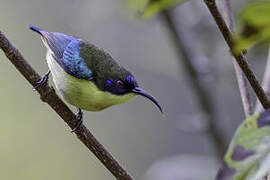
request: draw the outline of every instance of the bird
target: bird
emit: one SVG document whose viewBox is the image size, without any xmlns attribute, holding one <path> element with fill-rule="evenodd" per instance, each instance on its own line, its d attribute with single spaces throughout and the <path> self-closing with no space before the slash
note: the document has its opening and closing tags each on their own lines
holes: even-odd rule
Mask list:
<svg viewBox="0 0 270 180">
<path fill-rule="evenodd" d="M 48 83 L 49 75 L 52 74 L 54 84 L 61 97 L 67 102 L 77 108 L 77 112 L 76 116 L 77 122 L 72 132 L 76 131 L 80 127 L 83 122 L 83 114 L 82 110 L 93 111 L 100 111 L 105 109 L 114 105 L 125 103 L 131 101 L 136 95 L 140 95 L 152 101 L 163 114 L 162 108 L 154 96 L 153 96 L 148 92 L 140 88 L 133 74 L 125 68 L 108 53 L 85 40 L 58 32 L 49 32 L 35 26 L 29 24 L 29 29 L 39 34 L 47 50 L 46 58 L 49 69 L 47 73 L 38 81 L 34 89 L 36 89 L 43 85 Z"/>
</svg>

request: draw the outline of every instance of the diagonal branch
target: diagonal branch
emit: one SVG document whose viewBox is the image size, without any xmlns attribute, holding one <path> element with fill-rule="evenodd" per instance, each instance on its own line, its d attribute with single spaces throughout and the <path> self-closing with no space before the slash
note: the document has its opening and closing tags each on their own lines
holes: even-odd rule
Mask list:
<svg viewBox="0 0 270 180">
<path fill-rule="evenodd" d="M 205 3 L 214 19 L 226 42 L 229 47 L 232 54 L 248 80 L 256 95 L 263 107 L 266 109 L 270 107 L 270 102 L 268 98 L 263 89 L 259 83 L 255 75 L 248 65 L 246 58 L 243 53 L 243 52 L 238 54 L 233 50 L 234 48 L 234 43 L 232 34 L 225 22 L 217 7 L 216 2 L 215 0 L 204 0 Z"/>
<path fill-rule="evenodd" d="M 133 180 L 134 178 L 130 175 L 128 171 L 123 168 L 117 161 L 105 148 L 93 135 L 84 125 L 81 125 L 79 129 L 75 132 L 78 138 L 101 162 L 114 176 L 116 179 L 123 180 Z M 37 73 L 31 66 L 24 58 L 17 48 L 11 44 L 11 43 L 0 30 L 0 47 L 10 61 L 32 86 L 35 86 L 38 81 L 42 78 L 37 74 Z M 76 119 L 75 115 L 62 100 L 58 97 L 53 88 L 52 88 L 47 85 L 37 89 L 37 90 L 40 95 L 42 101 L 46 102 L 67 124 L 67 125 L 73 129 L 76 124 Z"/>
<path fill-rule="evenodd" d="M 216 155 L 218 159 L 221 159 L 224 153 L 225 149 L 225 140 L 222 134 L 218 129 L 218 125 L 217 118 L 215 111 L 214 102 L 212 94 L 212 84 L 211 80 L 212 78 L 210 72 L 209 65 L 205 58 L 200 54 L 196 50 L 195 52 L 192 44 L 193 40 L 192 37 L 178 29 L 173 16 L 172 12 L 169 10 L 165 10 L 161 13 L 167 26 L 168 30 L 176 49 L 179 56 L 179 60 L 181 59 L 186 71 L 190 78 L 191 83 L 194 87 L 195 96 L 197 96 L 198 102 L 200 109 L 204 114 L 209 125 L 209 128 L 207 132 L 209 136 L 213 141 Z"/>
<path fill-rule="evenodd" d="M 236 61 L 233 60 L 233 63 L 235 71 L 238 84 L 241 97 L 244 110 L 246 119 L 252 114 L 252 105 L 250 97 L 250 93 L 249 93 L 247 80 L 244 75 Z M 222 0 L 220 1 L 221 3 L 223 8 L 223 12 L 224 18 L 227 24 L 230 31 L 233 32 L 234 30 L 234 20 L 233 15 L 231 9 L 230 0 Z"/>
</svg>

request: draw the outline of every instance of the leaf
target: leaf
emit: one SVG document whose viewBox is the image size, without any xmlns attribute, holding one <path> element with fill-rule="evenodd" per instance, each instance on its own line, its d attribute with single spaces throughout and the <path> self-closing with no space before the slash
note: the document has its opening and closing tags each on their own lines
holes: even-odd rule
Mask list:
<svg viewBox="0 0 270 180">
<path fill-rule="evenodd" d="M 231 142 L 228 150 L 224 158 L 222 166 L 219 170 L 217 175 L 216 180 L 260 180 L 266 175 L 270 172 L 270 113 L 270 109 L 269 109 L 260 114 L 257 114 L 251 117 L 247 120 L 242 123 L 238 128 Z"/>
<path fill-rule="evenodd" d="M 235 46 L 234 50 L 237 52 L 240 52 L 245 49 L 256 43 L 269 43 L 270 41 L 270 0 L 265 0 L 267 1 L 262 1 L 254 2 L 249 4 L 243 9 L 239 15 L 238 20 L 238 26 L 240 26 L 240 29 L 235 36 Z"/>
<path fill-rule="evenodd" d="M 142 16 L 143 18 L 148 17 L 162 11 L 166 9 L 177 5 L 177 4 L 185 2 L 187 0 L 150 0 L 148 4 L 144 10 L 142 14 Z"/>
<path fill-rule="evenodd" d="M 140 12 L 140 14 L 147 5 L 149 0 L 125 0 L 125 1 L 128 5 L 129 9 L 133 12 L 139 13 L 137 12 Z"/>
<path fill-rule="evenodd" d="M 142 18 L 146 18 L 151 16 L 166 9 L 177 5 L 186 1 L 188 0 L 127 0 L 127 2 L 129 2 L 131 9 L 135 10 L 135 11 L 139 12 Z"/>
</svg>

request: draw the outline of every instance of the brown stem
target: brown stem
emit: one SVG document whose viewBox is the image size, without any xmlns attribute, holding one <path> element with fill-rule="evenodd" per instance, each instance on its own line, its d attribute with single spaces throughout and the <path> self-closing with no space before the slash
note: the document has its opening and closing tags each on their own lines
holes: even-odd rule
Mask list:
<svg viewBox="0 0 270 180">
<path fill-rule="evenodd" d="M 262 87 L 260 85 L 255 75 L 252 70 L 251 70 L 243 53 L 237 53 L 233 50 L 234 48 L 234 43 L 231 31 L 229 29 L 226 24 L 217 7 L 215 0 L 204 0 L 204 1 L 220 30 L 226 42 L 229 47 L 232 54 L 240 67 L 248 80 L 257 97 L 264 108 L 266 109 L 270 107 L 270 102 Z"/>
<path fill-rule="evenodd" d="M 233 60 L 233 63 L 235 71 L 238 84 L 242 102 L 245 115 L 246 119 L 252 115 L 252 104 L 249 91 L 248 88 L 248 84 L 247 80 L 244 75 L 241 69 L 235 60 Z M 233 15 L 231 9 L 230 0 L 221 0 L 220 3 L 222 4 L 223 10 L 223 15 L 226 22 L 230 31 L 233 32 L 234 30 L 234 20 Z"/>
<path fill-rule="evenodd" d="M 217 119 L 215 112 L 214 102 L 212 94 L 212 78 L 210 74 L 211 73 L 208 64 L 205 60 L 201 54 L 199 54 L 193 50 L 192 42 L 194 42 L 188 34 L 180 31 L 177 27 L 171 11 L 166 10 L 161 13 L 167 26 L 170 35 L 174 44 L 179 57 L 185 68 L 186 72 L 190 76 L 190 81 L 194 87 L 193 89 L 198 99 L 198 102 L 201 110 L 204 114 L 209 125 L 208 133 L 210 138 L 213 139 L 216 154 L 218 159 L 221 159 L 225 151 L 225 141 L 221 132 L 217 129 L 218 124 Z"/>
<path fill-rule="evenodd" d="M 78 138 L 103 164 L 114 176 L 116 179 L 123 180 L 133 180 L 134 178 L 130 175 L 128 171 L 123 168 L 117 161 L 105 148 L 93 135 L 83 124 L 75 132 Z M 11 44 L 11 43 L 0 30 L 0 47 L 10 61 L 25 78 L 34 87 L 41 77 L 38 74 L 24 58 L 17 48 Z M 62 100 L 58 97 L 53 88 L 46 85 L 37 89 L 38 93 L 40 94 L 41 100 L 45 102 L 54 109 L 57 114 L 66 122 L 69 127 L 73 129 L 75 126 L 77 121 L 75 115 Z"/>
</svg>

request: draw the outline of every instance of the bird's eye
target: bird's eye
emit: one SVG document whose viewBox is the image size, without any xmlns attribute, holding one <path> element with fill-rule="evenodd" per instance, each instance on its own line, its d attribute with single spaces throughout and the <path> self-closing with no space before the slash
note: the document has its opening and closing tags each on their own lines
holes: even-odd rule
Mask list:
<svg viewBox="0 0 270 180">
<path fill-rule="evenodd" d="M 117 80 L 116 83 L 117 87 L 122 88 L 124 87 L 124 83 L 120 80 Z"/>
</svg>

